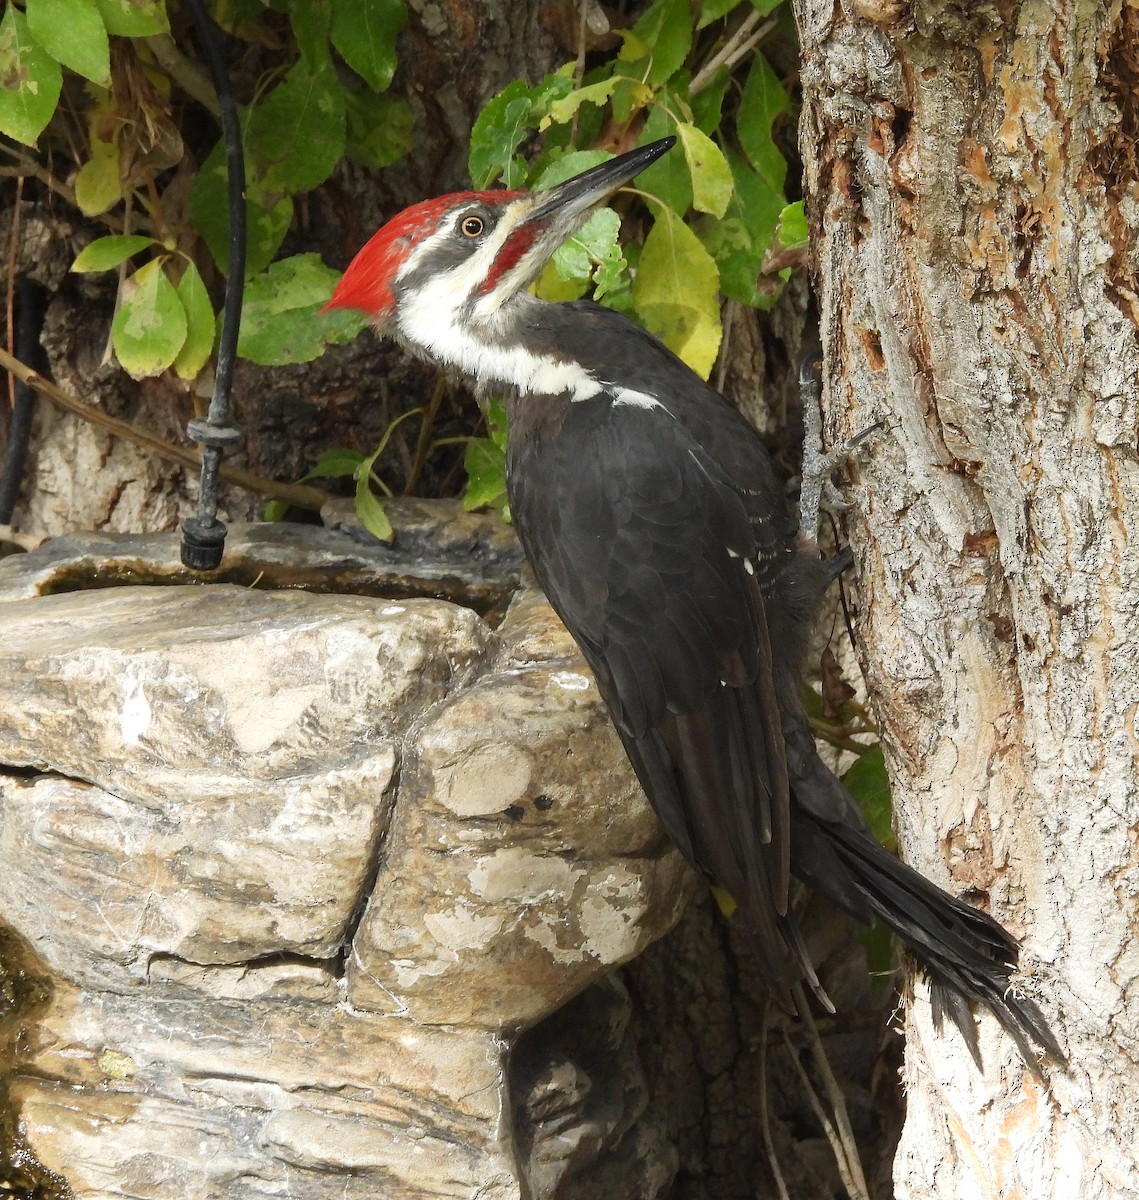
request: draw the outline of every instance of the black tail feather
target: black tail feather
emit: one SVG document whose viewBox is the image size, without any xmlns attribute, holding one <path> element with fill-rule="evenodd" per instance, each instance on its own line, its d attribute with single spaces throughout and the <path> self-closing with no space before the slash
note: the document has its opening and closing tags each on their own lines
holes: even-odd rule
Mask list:
<svg viewBox="0 0 1139 1200">
<path fill-rule="evenodd" d="M 901 939 L 930 979 L 934 1023 L 939 1029 L 947 1016 L 960 1031 L 976 1063 L 981 1061 L 971 1004 L 987 1008 L 1013 1038 L 1028 1068 L 1039 1076 L 1039 1049 L 1060 1063 L 1065 1057 L 1037 1005 L 1014 992 L 1011 979 L 1017 967 L 1018 947 L 1011 935 L 991 917 L 948 894 L 883 849 L 868 832 L 845 823 L 821 820 L 797 805 L 794 812 L 792 870 L 864 924 L 879 919 Z"/>
</svg>

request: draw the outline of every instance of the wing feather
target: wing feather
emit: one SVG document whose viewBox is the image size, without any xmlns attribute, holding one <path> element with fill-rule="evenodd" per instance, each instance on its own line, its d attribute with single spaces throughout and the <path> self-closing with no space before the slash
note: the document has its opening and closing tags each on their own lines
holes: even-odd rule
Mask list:
<svg viewBox="0 0 1139 1200">
<path fill-rule="evenodd" d="M 533 396 L 517 403 L 562 405 L 556 438 L 528 434 L 525 421 L 512 422 L 508 477 L 512 514 L 539 581 L 592 667 L 634 767 L 670 836 L 695 866 L 735 896 L 770 973 L 783 992 L 806 973 L 800 942 L 787 929 L 790 839 L 788 782 L 772 656 L 762 595 L 749 561 L 761 554 L 747 496 L 732 484 L 686 426 L 665 410 L 620 406 L 604 396 L 586 402 Z"/>
</svg>

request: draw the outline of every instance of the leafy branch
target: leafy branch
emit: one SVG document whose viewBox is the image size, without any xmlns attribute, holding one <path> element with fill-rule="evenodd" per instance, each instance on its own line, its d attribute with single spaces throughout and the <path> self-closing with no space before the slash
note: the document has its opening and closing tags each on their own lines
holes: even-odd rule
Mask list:
<svg viewBox="0 0 1139 1200">
<path fill-rule="evenodd" d="M 640 198 L 650 214 L 640 241 L 621 241 L 623 221 L 614 210 L 600 209 L 554 256 L 537 283 L 537 295 L 550 300 L 571 300 L 587 294 L 641 322 L 706 379 L 713 368 L 723 337 L 720 296 L 750 307 L 770 308 L 796 263 L 772 256 L 806 241 L 801 205 L 785 195 L 787 164 L 775 140 L 775 122 L 792 111 L 789 93 L 760 47 L 772 35 L 794 36 L 784 0 L 753 0 L 744 18 L 729 28 L 741 0 L 707 0 L 694 11 L 688 0 L 655 0 L 630 29 L 616 31 L 621 47 L 612 59 L 585 72 L 583 55 L 535 85 L 513 82 L 485 106 L 472 130 L 469 170 L 475 186 L 549 188 L 620 151 L 673 134 L 680 147 L 645 170 L 628 192 Z M 501 476 L 502 449 L 493 435 L 466 453 L 479 469 L 479 483 L 466 493 L 488 503 L 487 480 Z"/>
<path fill-rule="evenodd" d="M 24 0 L 23 10 L 9 3 L 0 24 L 0 133 L 31 149 L 50 147 L 73 158 L 75 183 L 70 187 L 30 154 L 8 151 L 15 163 L 3 173 L 34 176 L 88 216 L 115 230 L 87 246 L 74 265 L 76 271 L 120 271 L 122 276 L 110 340 L 119 363 L 137 379 L 171 370 L 189 382 L 209 363 L 216 341 L 216 316 L 208 285 L 227 265 L 228 221 L 224 148 L 219 140 L 199 168 L 184 146 L 183 129 L 195 104 L 216 118 L 217 100 L 202 66 L 174 37 L 166 0 Z M 215 16 L 237 42 L 252 46 L 279 36 L 282 14 L 292 34 L 279 69 L 248 82 L 241 120 L 248 171 L 247 212 L 250 230 L 247 304 L 238 353 L 266 365 L 310 360 L 356 331 L 359 323 L 317 316 L 336 276 L 309 256 L 272 263 L 294 219 L 294 198 L 322 184 L 345 156 L 372 168 L 389 165 L 411 145 L 412 114 L 405 100 L 387 94 L 396 65 L 395 40 L 407 17 L 402 0 L 229 0 L 214 5 Z M 317 336 L 296 337 L 302 327 Z"/>
</svg>

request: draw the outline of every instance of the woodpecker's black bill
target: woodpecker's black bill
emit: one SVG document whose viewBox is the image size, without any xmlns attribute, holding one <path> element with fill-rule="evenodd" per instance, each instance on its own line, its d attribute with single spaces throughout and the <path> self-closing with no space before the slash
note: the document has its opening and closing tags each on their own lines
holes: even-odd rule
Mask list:
<svg viewBox="0 0 1139 1200">
<path fill-rule="evenodd" d="M 630 181 L 675 145 L 677 138 L 670 136 L 650 143 L 592 168 L 539 195 L 537 205 L 526 217 L 527 221 L 543 221 L 555 214 L 559 221 L 571 219 L 598 204 L 619 187 Z"/>
</svg>

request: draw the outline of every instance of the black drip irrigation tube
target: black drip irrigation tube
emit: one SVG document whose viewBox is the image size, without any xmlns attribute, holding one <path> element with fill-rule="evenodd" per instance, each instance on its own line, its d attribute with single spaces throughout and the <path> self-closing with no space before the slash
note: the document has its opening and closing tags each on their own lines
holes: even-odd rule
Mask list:
<svg viewBox="0 0 1139 1200">
<path fill-rule="evenodd" d="M 17 379 L 9 429 L 9 435 L 0 472 L 0 526 L 10 525 L 18 498 L 25 469 L 35 407 L 35 392 L 26 382 Z M 42 369 L 43 353 L 40 342 L 49 296 L 47 290 L 34 280 L 23 278 L 16 283 L 14 293 L 15 318 L 13 354 L 23 363 Z"/>
<path fill-rule="evenodd" d="M 202 447 L 202 473 L 197 513 L 182 522 L 181 561 L 188 569 L 214 571 L 221 563 L 227 527 L 217 519 L 217 484 L 222 451 L 239 445 L 243 433 L 232 421 L 231 390 L 242 304 L 246 253 L 245 177 L 240 125 L 231 85 L 219 47 L 216 27 L 206 12 L 202 0 L 188 0 L 201 48 L 212 77 L 219 104 L 228 171 L 229 253 L 222 321 L 214 388 L 206 418 L 191 419 L 186 434 Z"/>
</svg>

